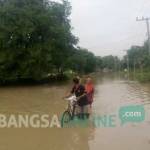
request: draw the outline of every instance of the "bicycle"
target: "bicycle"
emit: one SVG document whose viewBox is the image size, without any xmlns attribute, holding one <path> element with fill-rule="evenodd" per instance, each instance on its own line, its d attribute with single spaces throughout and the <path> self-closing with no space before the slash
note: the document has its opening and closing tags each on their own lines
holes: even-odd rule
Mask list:
<svg viewBox="0 0 150 150">
<path fill-rule="evenodd" d="M 64 112 L 61 119 L 61 127 L 62 127 L 66 126 L 64 125 L 67 124 L 72 120 L 74 119 L 76 106 L 77 106 L 77 100 L 76 96 L 73 96 L 69 98 L 64 99 L 68 101 L 68 106 L 66 110 Z"/>
</svg>

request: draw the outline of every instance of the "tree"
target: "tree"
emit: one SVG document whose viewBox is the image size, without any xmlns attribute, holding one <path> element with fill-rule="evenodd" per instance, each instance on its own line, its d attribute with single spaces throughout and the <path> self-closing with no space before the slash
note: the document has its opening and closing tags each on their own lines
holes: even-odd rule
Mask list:
<svg viewBox="0 0 150 150">
<path fill-rule="evenodd" d="M 48 0 L 0 0 L 0 80 L 18 80 L 21 78 L 30 78 L 34 79 L 39 80 L 44 76 L 48 74 L 53 68 L 59 69 L 63 66 L 66 57 L 68 57 L 77 41 L 77 39 L 72 35 L 71 30 L 70 20 L 68 18 L 70 14 L 71 7 L 67 1 L 62 1 L 62 3 L 52 2 Z"/>
<path fill-rule="evenodd" d="M 119 61 L 118 57 L 116 56 L 108 55 L 110 56 L 106 56 L 102 58 L 102 62 L 103 66 L 102 64 L 103 68 L 111 69 L 110 70 L 116 71 L 118 67 Z"/>
<path fill-rule="evenodd" d="M 74 45 L 76 45 L 78 41 L 78 39 L 74 36 L 72 35 L 71 30 L 72 29 L 70 24 L 70 20 L 69 18 L 71 11 L 71 7 L 69 2 L 67 1 L 63 1 L 63 6 L 62 4 L 58 4 L 53 7 L 53 12 L 55 12 L 55 28 L 53 31 L 54 37 L 52 43 L 52 47 L 53 47 L 51 52 L 52 56 L 52 62 L 54 66 L 54 68 L 57 68 L 58 70 L 58 72 L 62 72 L 63 68 L 64 69 L 66 61 L 70 56 L 73 52 L 74 48 Z"/>
<path fill-rule="evenodd" d="M 67 62 L 66 66 L 76 72 L 81 73 L 90 73 L 95 71 L 96 67 L 96 58 L 93 53 L 90 52 L 86 49 L 85 49 L 78 47 L 76 51 L 75 49 L 74 52 L 69 58 L 67 61 Z"/>
</svg>

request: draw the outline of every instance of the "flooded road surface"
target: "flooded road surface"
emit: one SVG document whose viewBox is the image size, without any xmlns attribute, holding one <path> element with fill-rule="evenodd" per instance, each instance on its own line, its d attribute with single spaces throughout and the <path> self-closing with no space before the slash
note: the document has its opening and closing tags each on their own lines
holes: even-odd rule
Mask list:
<svg viewBox="0 0 150 150">
<path fill-rule="evenodd" d="M 77 128 L 68 128 L 60 129 L 56 128 L 48 129 L 35 129 L 31 128 L 25 129 L 26 128 L 16 129 L 0 129 L 0 150 L 101 150 L 150 150 L 150 84 L 140 84 L 136 82 L 121 80 L 114 78 L 97 76 L 95 79 L 95 101 L 93 105 L 93 114 L 102 115 L 116 115 L 116 123 L 115 127 L 103 127 L 95 128 L 97 127 Z M 67 84 L 63 85 L 48 86 L 50 85 L 23 87 L 10 87 L 0 88 L 0 113 L 8 115 L 11 114 L 29 114 L 31 115 L 36 113 L 39 114 L 48 114 L 52 115 L 54 114 L 61 115 L 64 110 L 66 106 L 66 102 L 63 101 L 62 98 L 71 85 Z M 135 123 L 128 123 L 123 126 L 120 125 L 120 121 L 118 117 L 118 111 L 121 106 L 134 105 L 140 105 L 144 105 L 146 116 L 145 121 L 139 124 Z"/>
</svg>

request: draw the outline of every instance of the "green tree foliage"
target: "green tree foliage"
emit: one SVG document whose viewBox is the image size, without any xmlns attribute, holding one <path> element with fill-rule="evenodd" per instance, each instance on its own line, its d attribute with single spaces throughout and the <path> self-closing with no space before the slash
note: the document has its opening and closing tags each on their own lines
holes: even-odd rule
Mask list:
<svg viewBox="0 0 150 150">
<path fill-rule="evenodd" d="M 74 51 L 73 55 L 70 56 L 68 60 L 66 65 L 69 67 L 67 68 L 69 68 L 76 72 L 81 73 L 90 73 L 95 71 L 96 67 L 96 58 L 94 54 L 90 52 L 86 49 L 85 49 L 78 47 L 77 50 Z"/>
<path fill-rule="evenodd" d="M 129 69 L 131 76 L 133 71 L 133 75 L 135 79 L 137 79 L 142 82 L 149 82 L 150 80 L 150 55 L 148 45 L 148 41 L 146 41 L 143 46 L 133 46 L 127 51 L 127 55 L 125 56 L 124 57 L 121 63 L 122 63 L 122 69 L 128 68 L 127 67 L 127 59 L 128 57 L 129 65 Z"/>
<path fill-rule="evenodd" d="M 64 61 L 72 52 L 73 46 L 77 43 L 77 39 L 72 35 L 69 17 L 71 8 L 67 1 L 62 1 L 62 3 L 58 3 L 47 0 L 0 0 L 0 80 L 14 80 L 22 78 L 27 78 L 40 79 L 47 74 L 54 68 L 59 68 L 66 62 Z"/>
<path fill-rule="evenodd" d="M 98 56 L 96 56 L 96 70 L 99 71 L 103 68 L 103 62 L 102 57 Z"/>
<path fill-rule="evenodd" d="M 145 69 L 149 69 L 150 67 L 150 57 L 148 47 L 148 42 L 146 41 L 143 46 L 133 46 L 127 51 L 129 60 L 129 63 L 130 69 L 141 69 L 141 68 Z M 125 65 L 127 61 L 127 54 L 122 61 Z M 126 67 L 126 65 L 123 66 Z"/>
<path fill-rule="evenodd" d="M 106 68 L 113 71 L 117 71 L 119 68 L 120 61 L 118 57 L 116 56 L 108 55 L 110 56 L 106 56 L 102 58 L 102 67 L 105 68 Z"/>
<path fill-rule="evenodd" d="M 90 73 L 96 70 L 102 70 L 103 68 L 114 69 L 117 58 L 112 56 L 108 56 L 103 58 L 95 56 L 93 53 L 84 48 L 76 47 L 78 40 L 71 32 L 72 29 L 69 16 L 71 12 L 71 8 L 70 3 L 66 0 L 62 0 L 62 3 L 54 2 L 47 0 L 0 0 L 0 82 L 15 81 L 19 81 L 23 79 L 27 79 L 40 80 L 46 77 L 51 73 L 60 74 L 60 75 L 66 70 L 72 70 L 79 73 Z"/>
<path fill-rule="evenodd" d="M 66 1 L 63 1 L 63 7 L 59 4 L 55 5 L 53 11 L 55 15 L 55 25 L 53 29 L 54 34 L 54 38 L 53 41 L 51 54 L 52 56 L 52 62 L 54 66 L 58 71 L 58 72 L 63 70 L 66 63 L 67 58 L 71 56 L 74 50 L 74 45 L 76 45 L 78 41 L 78 39 L 73 36 L 71 32 L 71 27 L 69 17 L 71 9 L 71 8 L 70 4 Z"/>
</svg>

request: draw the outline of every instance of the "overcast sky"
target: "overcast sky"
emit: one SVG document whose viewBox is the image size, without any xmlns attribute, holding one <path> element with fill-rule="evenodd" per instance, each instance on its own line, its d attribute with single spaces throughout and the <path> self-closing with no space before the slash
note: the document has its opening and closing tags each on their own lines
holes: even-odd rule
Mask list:
<svg viewBox="0 0 150 150">
<path fill-rule="evenodd" d="M 97 55 L 103 56 L 111 54 L 120 56 L 124 54 L 123 50 L 128 48 L 132 45 L 142 45 L 144 41 L 145 41 L 147 37 L 146 30 L 146 22 L 136 22 L 136 16 L 143 17 L 141 16 L 150 17 L 150 0 L 70 0 L 72 7 L 72 11 L 71 20 L 73 28 L 73 32 L 80 40 L 79 45 L 88 49 Z"/>
</svg>

